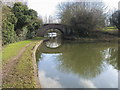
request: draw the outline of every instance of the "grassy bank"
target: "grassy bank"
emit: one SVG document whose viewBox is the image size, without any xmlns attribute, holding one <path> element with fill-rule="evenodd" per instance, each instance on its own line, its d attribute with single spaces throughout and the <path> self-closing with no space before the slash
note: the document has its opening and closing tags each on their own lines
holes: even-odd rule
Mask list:
<svg viewBox="0 0 120 90">
<path fill-rule="evenodd" d="M 9 62 L 10 59 L 8 58 L 11 58 L 17 55 L 20 50 L 25 47 L 25 46 L 29 44 L 28 48 L 27 46 L 24 52 L 20 58 L 19 58 L 15 64 L 11 66 L 11 68 L 10 72 L 7 72 L 5 74 L 7 73 L 7 75 L 4 79 L 3 77 L 3 85 L 2 83 L 3 88 L 36 88 L 38 86 L 36 81 L 35 78 L 34 71 L 33 58 L 32 54 L 33 55 L 34 48 L 42 38 L 35 38 L 32 40 L 28 40 L 19 42 L 5 46 L 3 50 L 3 56 L 4 54 L 3 60 L 4 58 L 3 63 Z M 4 68 L 4 63 L 3 66 Z M 8 51 L 10 52 L 7 52 Z"/>
<path fill-rule="evenodd" d="M 118 29 L 115 27 L 105 27 L 102 31 L 102 32 L 106 32 L 116 35 L 118 34 Z"/>
<path fill-rule="evenodd" d="M 4 64 L 5 63 L 12 58 L 12 57 L 17 55 L 20 50 L 28 44 L 32 42 L 31 40 L 25 40 L 27 41 L 23 41 L 10 44 L 3 47 L 2 57 L 3 63 Z"/>
<path fill-rule="evenodd" d="M 3 65 L 5 63 L 13 57 L 17 55 L 20 50 L 28 44 L 34 41 L 40 40 L 43 38 L 41 37 L 37 37 L 35 38 L 31 39 L 33 40 L 27 40 L 14 43 L 4 46 L 2 51 L 2 55 Z"/>
<path fill-rule="evenodd" d="M 115 30 L 119 30 L 115 27 L 106 27 L 105 30 L 108 31 Z"/>
<path fill-rule="evenodd" d="M 120 43 L 120 37 L 118 36 L 119 34 L 119 32 L 117 28 L 115 27 L 106 27 L 102 30 L 99 30 L 88 32 L 89 33 L 83 36 L 66 36 L 64 37 L 66 41 L 67 40 L 73 40 L 71 41 L 75 40 L 81 42 L 118 42 L 119 41 Z"/>
</svg>

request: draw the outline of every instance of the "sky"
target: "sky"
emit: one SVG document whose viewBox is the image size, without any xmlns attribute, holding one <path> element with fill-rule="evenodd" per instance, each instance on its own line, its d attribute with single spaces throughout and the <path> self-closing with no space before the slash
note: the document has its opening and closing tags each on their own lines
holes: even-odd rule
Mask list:
<svg viewBox="0 0 120 90">
<path fill-rule="evenodd" d="M 28 4 L 29 8 L 33 9 L 37 11 L 39 16 L 41 16 L 43 18 L 47 16 L 51 16 L 49 15 L 53 16 L 57 14 L 56 13 L 57 8 L 56 8 L 58 4 L 58 3 L 68 1 L 73 1 L 71 0 L 28 0 Z M 105 1 L 105 3 L 108 7 L 110 9 L 116 9 L 114 8 L 118 9 L 118 3 L 120 0 L 102 0 L 104 3 Z M 82 0 L 78 0 L 76 1 L 80 1 Z M 90 0 L 92 1 L 94 0 Z"/>
</svg>

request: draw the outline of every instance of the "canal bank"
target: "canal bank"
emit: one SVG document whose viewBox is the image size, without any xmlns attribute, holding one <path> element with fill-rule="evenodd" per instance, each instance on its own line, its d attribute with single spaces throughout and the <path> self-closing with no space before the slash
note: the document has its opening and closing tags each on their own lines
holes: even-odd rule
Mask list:
<svg viewBox="0 0 120 90">
<path fill-rule="evenodd" d="M 37 68 L 35 54 L 37 47 L 42 43 L 42 39 L 37 39 L 32 40 L 28 43 L 25 44 L 24 47 L 21 48 L 15 56 L 12 56 L 12 53 L 11 55 L 12 57 L 8 60 L 3 60 L 3 63 L 4 63 L 2 68 L 3 68 L 3 73 L 2 71 L 3 77 L 2 76 L 3 81 L 2 84 L 2 88 L 40 88 L 40 85 L 38 81 Z M 12 48 L 9 50 L 13 53 L 15 53 L 11 50 L 15 48 L 16 50 L 15 46 L 17 45 L 14 45 L 14 48 Z M 3 52 L 5 48 L 10 47 L 8 46 L 7 45 L 3 50 Z M 19 46 L 23 44 L 24 43 L 20 44 L 18 41 L 19 45 Z M 3 54 L 8 55 L 5 53 L 3 53 Z M 6 61 L 5 64 L 4 61 L 5 61 Z M 24 42 L 26 42 L 25 40 Z"/>
<path fill-rule="evenodd" d="M 32 55 L 33 59 L 32 58 L 33 61 L 34 73 L 35 80 L 36 84 L 36 88 L 41 88 L 40 81 L 39 83 L 38 70 L 37 64 L 36 60 L 37 62 L 36 57 L 36 52 L 39 46 L 42 44 L 43 40 L 42 40 L 36 44 L 33 51 L 33 55 L 32 53 L 33 57 Z"/>
</svg>

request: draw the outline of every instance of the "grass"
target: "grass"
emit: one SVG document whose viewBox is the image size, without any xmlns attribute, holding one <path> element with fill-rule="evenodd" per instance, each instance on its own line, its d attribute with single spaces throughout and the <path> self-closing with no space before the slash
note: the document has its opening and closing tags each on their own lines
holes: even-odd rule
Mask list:
<svg viewBox="0 0 120 90">
<path fill-rule="evenodd" d="M 27 41 L 22 41 L 10 44 L 4 47 L 3 46 L 2 56 L 3 64 L 7 62 L 8 60 L 14 56 L 16 56 L 20 50 L 28 44 L 32 42 L 31 40 L 25 40 Z"/>
<path fill-rule="evenodd" d="M 19 60 L 19 61 L 15 66 L 15 67 L 9 75 L 12 77 L 8 77 L 6 81 L 4 81 L 3 86 L 3 88 L 12 88 L 10 87 L 17 88 L 35 88 L 36 84 L 34 79 L 33 64 L 31 58 L 32 60 L 32 50 L 35 44 L 36 43 L 32 43 L 27 49 L 24 53 L 23 55 Z"/>
<path fill-rule="evenodd" d="M 21 48 L 25 47 L 27 44 L 31 43 L 29 47 L 27 47 L 25 51 L 19 59 L 17 63 L 16 63 L 7 77 L 4 81 L 2 85 L 4 89 L 5 88 L 12 88 L 10 87 L 15 88 L 35 88 L 37 84 L 35 80 L 34 71 L 33 62 L 32 58 L 33 59 L 32 55 L 34 47 L 35 47 L 36 43 L 37 43 L 42 39 L 44 38 L 38 37 L 36 38 L 35 38 L 32 40 L 28 40 L 15 43 L 11 44 L 8 45 L 4 47 L 3 53 L 4 57 L 4 61 L 2 62 L 6 62 L 7 60 L 8 59 L 14 56 L 15 55 L 17 55 Z"/>
<path fill-rule="evenodd" d="M 36 37 L 30 40 L 27 40 L 14 43 L 4 46 L 2 52 L 2 57 L 3 65 L 5 63 L 10 59 L 18 54 L 20 50 L 28 44 L 34 41 L 40 40 L 44 38 L 41 37 Z"/>
<path fill-rule="evenodd" d="M 108 31 L 119 30 L 115 27 L 107 27 L 103 29 L 106 31 Z"/>
</svg>

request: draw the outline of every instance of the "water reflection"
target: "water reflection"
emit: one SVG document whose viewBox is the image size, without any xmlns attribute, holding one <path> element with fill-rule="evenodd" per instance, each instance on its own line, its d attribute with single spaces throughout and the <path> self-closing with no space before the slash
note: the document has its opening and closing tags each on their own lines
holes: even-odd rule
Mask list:
<svg viewBox="0 0 120 90">
<path fill-rule="evenodd" d="M 58 37 L 50 38 L 49 41 L 45 42 L 45 45 L 50 48 L 56 48 L 60 46 L 61 44 L 61 37 L 60 36 L 56 36 Z"/>
<path fill-rule="evenodd" d="M 75 44 L 71 45 L 71 49 L 68 51 L 67 51 L 61 55 L 59 57 L 58 61 L 62 63 L 57 67 L 62 71 L 67 72 L 69 72 L 70 71 L 79 75 L 85 78 L 93 78 L 100 74 L 106 67 L 106 63 L 107 65 L 108 63 L 112 65 L 113 65 L 114 68 L 117 68 L 117 48 L 115 48 L 113 49 L 116 51 L 111 53 L 111 51 L 113 48 L 107 47 L 101 47 L 97 48 L 97 45 L 95 48 L 95 45 L 90 44 L 84 45 L 86 44 L 78 44 L 74 45 Z M 115 55 L 114 58 L 113 57 L 112 59 L 113 55 Z M 108 57 L 109 55 L 109 59 Z"/>
<path fill-rule="evenodd" d="M 91 80 L 80 80 L 79 84 L 80 82 L 80 86 L 81 85 L 85 88 L 97 88 Z"/>
<path fill-rule="evenodd" d="M 54 49 L 46 48 L 46 43 L 43 43 L 43 44 L 40 48 L 39 52 L 36 54 L 40 57 L 39 58 L 40 61 L 38 62 L 39 72 L 40 81 L 43 87 L 57 87 L 76 88 L 112 88 L 110 87 L 117 88 L 118 86 L 118 67 L 117 63 L 118 59 L 117 55 L 118 51 L 117 44 L 99 43 L 66 43 L 62 44 L 59 48 Z M 54 42 L 50 42 L 48 43 L 52 43 Z"/>
<path fill-rule="evenodd" d="M 46 76 L 46 72 L 44 71 L 40 71 L 39 74 L 39 78 L 42 78 L 40 79 L 42 83 L 41 82 L 42 88 L 52 88 L 56 87 L 57 88 L 61 88 L 62 86 L 57 80 L 50 77 L 48 77 Z M 48 85 L 48 83 L 49 83 L 49 84 Z"/>
<path fill-rule="evenodd" d="M 106 62 L 110 64 L 116 69 L 118 70 L 118 48 L 108 48 L 108 49 L 103 51 L 102 54 L 103 52 L 103 58 L 105 58 Z"/>
</svg>

